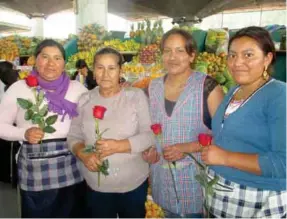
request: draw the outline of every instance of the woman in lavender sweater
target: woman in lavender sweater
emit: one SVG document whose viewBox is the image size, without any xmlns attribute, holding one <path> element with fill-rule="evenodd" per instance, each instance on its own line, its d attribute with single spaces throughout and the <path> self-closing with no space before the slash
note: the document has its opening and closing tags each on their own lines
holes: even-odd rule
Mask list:
<svg viewBox="0 0 287 219">
<path fill-rule="evenodd" d="M 95 218 L 113 218 L 117 217 L 130 218 L 145 218 L 145 203 L 147 192 L 148 164 L 141 158 L 141 153 L 154 144 L 153 134 L 150 130 L 151 122 L 147 98 L 142 90 L 135 88 L 121 88 L 119 81 L 121 70 L 121 65 L 123 61 L 121 54 L 110 48 L 105 48 L 96 53 L 94 60 L 94 74 L 99 86 L 90 91 L 82 96 L 78 107 L 79 117 L 73 119 L 70 131 L 68 135 L 68 142 L 70 147 L 73 152 L 81 161 L 81 171 L 88 185 L 87 199 L 88 211 L 89 216 Z M 107 109 L 102 120 L 99 121 L 100 131 L 108 129 L 103 135 L 104 140 L 97 141 L 97 149 L 100 153 L 100 158 L 94 153 L 83 153 L 84 145 L 94 145 L 96 141 L 95 130 L 95 122 L 93 116 L 93 106 L 100 105 Z M 98 165 L 101 164 L 101 159 L 108 159 L 109 163 L 109 175 L 105 177 L 102 174 L 98 185 Z"/>
</svg>

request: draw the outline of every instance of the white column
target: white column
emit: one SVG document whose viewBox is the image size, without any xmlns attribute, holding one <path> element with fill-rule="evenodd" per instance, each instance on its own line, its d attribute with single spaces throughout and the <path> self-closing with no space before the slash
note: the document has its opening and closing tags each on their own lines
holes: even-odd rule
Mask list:
<svg viewBox="0 0 287 219">
<path fill-rule="evenodd" d="M 97 23 L 103 26 L 107 29 L 107 24 L 108 4 L 108 0 L 75 0 L 75 4 L 76 20 L 76 29 L 77 33 L 79 32 L 79 28 L 81 28 L 89 24 Z"/>
<path fill-rule="evenodd" d="M 32 35 L 36 37 L 44 37 L 44 17 L 34 17 L 30 18 L 32 19 Z"/>
</svg>

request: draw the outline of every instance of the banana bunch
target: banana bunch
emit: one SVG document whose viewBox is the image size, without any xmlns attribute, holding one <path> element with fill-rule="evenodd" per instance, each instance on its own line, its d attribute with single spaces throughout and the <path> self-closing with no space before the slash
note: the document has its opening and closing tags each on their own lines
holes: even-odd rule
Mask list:
<svg viewBox="0 0 287 219">
<path fill-rule="evenodd" d="M 143 64 L 135 64 L 132 62 L 131 62 L 123 65 L 122 69 L 123 73 L 127 76 L 129 75 L 133 75 L 138 77 L 143 75 L 145 73 L 149 73 L 149 74 L 152 80 L 153 79 L 163 76 L 163 68 L 162 64 L 155 64 L 151 66 L 147 67 L 142 65 Z"/>
<path fill-rule="evenodd" d="M 148 199 L 145 204 L 146 214 L 145 218 L 164 218 L 164 213 L 162 209 L 156 204 L 151 200 Z"/>
<path fill-rule="evenodd" d="M 69 58 L 67 64 L 66 63 L 66 68 L 68 71 L 71 70 L 75 70 L 75 65 L 78 59 L 84 59 L 86 62 L 89 68 L 91 69 L 93 68 L 94 56 L 98 48 L 97 47 L 93 47 L 88 51 L 83 51 L 75 54 Z"/>
<path fill-rule="evenodd" d="M 135 64 L 140 63 L 140 58 L 138 54 L 134 56 L 133 57 L 131 61 L 132 64 Z"/>
<path fill-rule="evenodd" d="M 139 50 L 141 45 L 134 40 L 127 40 L 123 42 L 119 39 L 114 39 L 112 40 L 104 41 L 104 46 L 107 47 L 111 47 L 119 51 L 137 51 Z"/>
</svg>

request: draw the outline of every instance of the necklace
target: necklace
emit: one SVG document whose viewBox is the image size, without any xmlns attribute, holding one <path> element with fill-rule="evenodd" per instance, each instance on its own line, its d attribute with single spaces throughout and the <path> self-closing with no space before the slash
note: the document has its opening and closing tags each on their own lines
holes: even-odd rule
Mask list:
<svg viewBox="0 0 287 219">
<path fill-rule="evenodd" d="M 275 79 L 270 79 L 272 80 L 269 80 L 264 83 L 250 94 L 246 99 L 242 99 L 242 101 L 241 101 L 239 106 L 238 106 L 237 110 L 244 106 L 244 104 L 248 102 L 254 95 L 266 85 L 272 82 Z M 235 89 L 235 90 L 229 99 L 225 107 L 223 117 L 222 115 L 221 129 L 223 129 L 224 125 L 224 123 L 226 119 L 228 116 L 224 115 L 226 114 L 226 111 L 230 103 L 233 99 L 233 98 L 236 93 L 241 88 L 239 87 Z"/>
<path fill-rule="evenodd" d="M 244 92 L 241 86 L 237 89 L 233 96 L 233 100 L 240 101 L 245 100 L 243 99 L 248 99 L 251 95 L 259 89 L 265 84 L 268 82 L 266 81 L 264 81 L 261 85 L 259 84 L 258 88 L 257 88 L 254 90 L 250 92 L 250 90 L 246 95 Z"/>
</svg>

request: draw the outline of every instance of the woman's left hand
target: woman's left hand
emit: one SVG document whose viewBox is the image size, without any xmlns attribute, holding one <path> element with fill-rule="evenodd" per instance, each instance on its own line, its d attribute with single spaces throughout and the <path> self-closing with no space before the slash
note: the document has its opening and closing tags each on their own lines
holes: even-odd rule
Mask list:
<svg viewBox="0 0 287 219">
<path fill-rule="evenodd" d="M 201 157 L 203 162 L 208 165 L 219 165 L 226 166 L 227 161 L 229 152 L 223 149 L 216 145 L 212 145 L 208 146 L 204 146 L 201 153 Z"/>
<path fill-rule="evenodd" d="M 170 162 L 171 162 L 183 159 L 185 156 L 183 152 L 182 153 L 178 146 L 176 144 L 174 145 L 168 146 L 164 148 L 163 153 L 163 155 L 164 159 Z"/>
<path fill-rule="evenodd" d="M 109 156 L 113 154 L 118 153 L 119 147 L 117 141 L 118 140 L 110 139 L 103 139 L 96 142 L 96 149 L 98 150 L 101 159 L 105 157 Z"/>
</svg>

